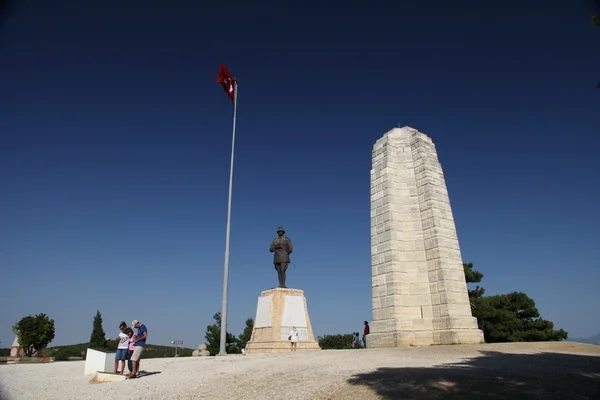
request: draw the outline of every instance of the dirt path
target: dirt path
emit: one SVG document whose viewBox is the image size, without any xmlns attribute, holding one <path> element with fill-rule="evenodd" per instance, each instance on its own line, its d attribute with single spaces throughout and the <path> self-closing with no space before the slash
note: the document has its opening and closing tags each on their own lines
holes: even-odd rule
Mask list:
<svg viewBox="0 0 600 400">
<path fill-rule="evenodd" d="M 600 346 L 566 342 L 561 343 L 520 343 L 415 347 L 383 349 L 337 350 L 304 353 L 260 354 L 247 356 L 151 359 L 142 361 L 142 369 L 151 373 L 142 379 L 92 385 L 89 376 L 83 376 L 84 363 L 80 361 L 33 365 L 0 365 L 0 400 L 57 399 L 63 400 L 122 399 L 133 400 L 188 399 L 233 400 L 244 399 L 327 400 L 416 399 L 541 399 L 581 399 L 600 400 Z"/>
</svg>

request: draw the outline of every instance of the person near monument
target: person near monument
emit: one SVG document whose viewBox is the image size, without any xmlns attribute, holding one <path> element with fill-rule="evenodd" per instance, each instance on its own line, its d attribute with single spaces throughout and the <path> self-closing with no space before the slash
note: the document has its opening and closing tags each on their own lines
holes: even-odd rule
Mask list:
<svg viewBox="0 0 600 400">
<path fill-rule="evenodd" d="M 285 230 L 281 225 L 277 230 L 278 237 L 273 239 L 269 251 L 274 253 L 274 258 L 273 260 L 274 266 L 278 274 L 279 284 L 279 288 L 286 288 L 286 271 L 290 262 L 290 254 L 292 253 L 293 249 L 292 243 L 289 237 L 284 236 Z"/>
<path fill-rule="evenodd" d="M 145 325 L 141 323 L 137 320 L 132 321 L 132 326 L 137 329 L 136 337 L 134 340 L 134 349 L 131 358 L 133 369 L 131 373 L 127 374 L 127 377 L 132 378 L 136 378 L 140 371 L 140 362 L 143 349 L 146 343 L 147 335 L 147 329 Z"/>
<path fill-rule="evenodd" d="M 362 340 L 363 344 L 363 347 L 366 348 L 366 337 L 370 332 L 370 328 L 368 322 L 369 321 L 364 321 L 364 328 Z"/>
<path fill-rule="evenodd" d="M 357 332 L 356 331 L 353 335 L 354 341 L 353 347 L 357 349 L 360 348 L 360 334 Z"/>
<path fill-rule="evenodd" d="M 134 332 L 129 326 L 125 331 L 129 338 L 129 345 L 127 355 L 127 363 L 128 369 L 130 373 L 133 372 L 133 368 L 132 364 L 131 357 L 133 353 L 135 345 L 134 341 L 136 337 Z"/>
<path fill-rule="evenodd" d="M 296 351 L 296 348 L 299 337 L 299 333 L 296 327 L 294 326 L 291 331 L 290 334 L 289 339 L 291 342 L 291 351 L 294 352 Z"/>
<path fill-rule="evenodd" d="M 129 345 L 129 336 L 124 332 L 127 328 L 126 322 L 122 321 L 119 326 L 120 331 L 118 337 L 118 344 L 116 354 L 115 353 L 114 372 L 116 374 L 123 374 L 125 367 L 125 361 L 127 357 L 127 353 Z M 119 373 L 119 360 L 121 363 L 121 369 Z"/>
</svg>

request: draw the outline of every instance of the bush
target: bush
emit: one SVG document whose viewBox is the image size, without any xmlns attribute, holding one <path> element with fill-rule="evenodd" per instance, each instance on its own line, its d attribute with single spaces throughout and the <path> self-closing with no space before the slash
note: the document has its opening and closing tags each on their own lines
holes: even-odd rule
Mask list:
<svg viewBox="0 0 600 400">
<path fill-rule="evenodd" d="M 72 348 L 60 348 L 55 352 L 54 356 L 54 360 L 57 361 L 68 361 L 70 356 L 71 357 L 81 357 L 81 352 L 76 349 Z"/>
<path fill-rule="evenodd" d="M 323 350 L 330 349 L 352 349 L 352 342 L 353 334 L 337 334 L 335 335 L 326 335 L 317 338 L 319 345 Z"/>
<path fill-rule="evenodd" d="M 183 348 L 179 348 L 178 351 L 178 357 L 191 357 L 192 355 L 193 350 L 191 349 Z"/>
</svg>

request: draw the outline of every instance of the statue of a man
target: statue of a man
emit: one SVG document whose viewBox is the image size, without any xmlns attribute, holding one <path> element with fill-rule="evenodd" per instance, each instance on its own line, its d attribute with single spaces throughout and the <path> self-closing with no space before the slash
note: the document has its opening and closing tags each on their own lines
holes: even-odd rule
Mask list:
<svg viewBox="0 0 600 400">
<path fill-rule="evenodd" d="M 286 278 L 286 271 L 290 261 L 289 255 L 291 254 L 293 250 L 292 243 L 289 237 L 284 236 L 285 230 L 281 225 L 277 230 L 278 237 L 274 238 L 270 247 L 270 252 L 274 252 L 274 258 L 273 262 L 275 268 L 278 273 L 279 283 L 279 288 L 286 288 L 285 284 Z"/>
</svg>

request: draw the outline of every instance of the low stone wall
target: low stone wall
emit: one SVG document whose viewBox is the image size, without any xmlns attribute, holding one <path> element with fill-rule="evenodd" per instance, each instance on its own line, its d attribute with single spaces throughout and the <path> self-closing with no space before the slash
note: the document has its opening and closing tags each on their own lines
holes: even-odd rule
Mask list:
<svg viewBox="0 0 600 400">
<path fill-rule="evenodd" d="M 23 358 L 16 359 L 12 358 L 8 359 L 7 363 L 10 364 L 23 364 L 44 363 L 53 363 L 55 358 L 51 357 L 21 357 Z"/>
</svg>

